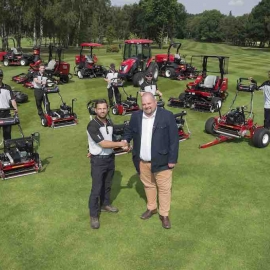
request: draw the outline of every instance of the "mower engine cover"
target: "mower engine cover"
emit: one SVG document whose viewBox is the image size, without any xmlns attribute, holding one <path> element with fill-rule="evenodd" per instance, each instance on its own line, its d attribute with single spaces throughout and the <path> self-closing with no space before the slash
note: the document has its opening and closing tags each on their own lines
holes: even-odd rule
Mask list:
<svg viewBox="0 0 270 270">
<path fill-rule="evenodd" d="M 236 107 L 238 108 L 232 110 L 227 114 L 226 123 L 230 125 L 239 125 L 244 124 L 245 120 L 245 117 L 242 111 L 241 112 L 239 107 Z"/>
</svg>

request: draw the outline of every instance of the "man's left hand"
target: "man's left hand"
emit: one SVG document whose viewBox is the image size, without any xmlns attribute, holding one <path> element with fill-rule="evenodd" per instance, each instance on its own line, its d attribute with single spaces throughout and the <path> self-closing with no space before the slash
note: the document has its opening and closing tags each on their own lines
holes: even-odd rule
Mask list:
<svg viewBox="0 0 270 270">
<path fill-rule="evenodd" d="M 173 169 L 174 168 L 176 164 L 174 163 L 168 163 L 168 167 L 171 169 Z"/>
</svg>

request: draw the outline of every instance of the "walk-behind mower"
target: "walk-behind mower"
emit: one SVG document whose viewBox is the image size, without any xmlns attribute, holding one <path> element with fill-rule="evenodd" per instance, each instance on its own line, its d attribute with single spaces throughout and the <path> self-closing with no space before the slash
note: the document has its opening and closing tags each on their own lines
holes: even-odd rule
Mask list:
<svg viewBox="0 0 270 270">
<path fill-rule="evenodd" d="M 254 146 L 258 148 L 263 148 L 268 146 L 270 138 L 270 131 L 262 126 L 257 125 L 257 123 L 254 123 L 253 102 L 254 91 L 258 88 L 256 84 L 246 84 L 247 78 L 239 78 L 237 85 L 237 91 L 229 110 L 225 115 L 221 115 L 219 107 L 219 116 L 210 118 L 206 121 L 205 126 L 205 132 L 213 135 L 217 135 L 216 139 L 211 142 L 201 145 L 200 144 L 200 148 L 206 148 L 220 143 L 226 141 L 236 139 L 246 138 L 251 140 Z M 250 106 L 244 106 L 233 108 L 233 106 L 238 95 L 239 91 L 249 92 L 251 96 L 250 102 Z"/>
<path fill-rule="evenodd" d="M 179 53 L 179 49 L 180 49 L 182 44 L 180 43 L 173 43 L 169 45 L 167 54 L 159 54 L 155 56 L 155 62 L 157 63 L 159 70 L 159 74 L 164 77 L 169 78 L 181 80 L 190 79 L 197 77 L 198 73 L 195 67 L 191 66 L 191 64 L 187 63 L 186 63 L 185 59 L 181 57 Z M 171 48 L 173 47 L 177 48 L 175 54 L 171 54 Z"/>
<path fill-rule="evenodd" d="M 119 71 L 120 76 L 128 80 L 132 80 L 135 87 L 140 86 L 144 81 L 145 76 L 145 72 L 152 72 L 154 80 L 158 80 L 158 66 L 154 61 L 154 57 L 152 57 L 151 52 L 151 46 L 149 45 L 153 43 L 153 40 L 143 39 L 133 39 L 131 40 L 126 40 L 124 50 L 123 61 L 121 64 Z"/>
<path fill-rule="evenodd" d="M 3 152 L 0 155 L 0 177 L 4 180 L 16 177 L 32 174 L 36 173 L 40 171 L 42 166 L 40 160 L 39 155 L 36 151 L 35 143 L 39 143 L 39 133 L 32 133 L 29 137 L 25 137 L 21 128 L 19 119 L 18 114 L 13 114 L 15 115 L 7 118 L 0 118 L 0 127 L 18 125 L 22 138 L 4 140 L 4 147 L 2 148 Z"/>
<path fill-rule="evenodd" d="M 104 66 L 100 65 L 97 65 L 98 57 L 94 54 L 93 53 L 93 49 L 101 47 L 103 45 L 96 43 L 82 43 L 81 46 L 80 54 L 75 56 L 75 61 L 74 74 L 78 76 L 81 79 L 86 78 L 105 77 L 107 72 L 107 70 Z M 83 50 L 86 48 L 89 48 L 89 55 L 87 55 L 83 54 Z"/>
<path fill-rule="evenodd" d="M 183 141 L 189 139 L 191 134 L 191 133 L 188 126 L 186 119 L 183 117 L 187 115 L 187 113 L 186 111 L 182 111 L 182 112 L 175 114 L 174 115 L 178 129 L 179 141 Z M 187 132 L 187 134 L 184 130 L 184 127 L 186 124 Z"/>
<path fill-rule="evenodd" d="M 124 130 L 126 126 L 127 124 L 128 126 L 129 121 L 124 121 L 124 123 L 122 124 L 113 124 L 112 120 L 110 118 L 110 121 L 113 125 L 113 141 L 119 142 L 121 141 L 124 134 Z M 90 115 L 90 119 L 92 120 L 92 117 L 96 115 L 95 110 L 95 104 L 97 100 L 90 100 L 87 104 L 87 108 Z M 120 147 L 116 147 L 118 148 L 114 148 L 114 151 L 115 155 L 119 155 L 127 153 L 128 152 L 124 150 Z"/>
<path fill-rule="evenodd" d="M 136 97 L 131 96 L 133 95 L 128 95 L 124 88 L 123 84 L 123 80 L 119 79 L 120 78 L 116 78 L 111 80 L 111 84 L 113 92 L 113 99 L 114 103 L 112 107 L 112 114 L 117 115 L 122 115 L 131 114 L 131 113 L 140 109 L 138 103 L 138 91 Z M 121 95 L 117 98 L 115 93 L 117 88 L 119 89 L 121 88 L 123 92 L 126 96 L 126 100 L 122 100 Z"/>
<path fill-rule="evenodd" d="M 178 98 L 170 97 L 169 100 L 168 106 L 175 107 L 179 107 L 190 108 L 195 110 L 209 112 L 213 112 L 217 111 L 222 106 L 222 102 L 225 101 L 228 95 L 227 91 L 228 87 L 228 79 L 223 76 L 228 73 L 228 61 L 229 57 L 219 56 L 192 56 L 195 57 L 200 57 L 202 62 L 202 75 L 198 77 L 195 81 L 187 84 L 185 92 L 181 93 Z M 207 75 L 209 72 L 217 73 L 219 72 L 220 76 L 211 75 Z M 215 68 L 213 70 L 213 64 L 219 66 L 219 71 Z"/>
<path fill-rule="evenodd" d="M 78 123 L 77 119 L 77 115 L 75 114 L 73 110 L 76 99 L 72 99 L 72 105 L 71 107 L 69 106 L 64 102 L 59 90 L 59 86 L 55 86 L 51 87 L 45 87 L 43 88 L 44 94 L 44 106 L 45 110 L 44 114 L 44 118 L 41 119 L 41 123 L 43 127 L 49 126 L 47 127 L 57 128 L 75 125 Z M 58 94 L 61 100 L 61 104 L 59 109 L 51 109 L 50 107 L 50 103 L 48 97 L 49 94 L 54 94 L 54 92 Z"/>
</svg>

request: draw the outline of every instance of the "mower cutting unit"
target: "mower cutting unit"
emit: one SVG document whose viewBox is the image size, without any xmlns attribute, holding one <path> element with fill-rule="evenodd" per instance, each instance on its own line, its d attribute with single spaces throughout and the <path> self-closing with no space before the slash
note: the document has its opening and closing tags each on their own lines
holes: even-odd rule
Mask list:
<svg viewBox="0 0 270 270">
<path fill-rule="evenodd" d="M 71 107 L 69 106 L 64 102 L 59 90 L 58 86 L 55 86 L 51 87 L 46 87 L 43 89 L 44 93 L 44 105 L 45 109 L 44 118 L 41 119 L 41 124 L 46 127 L 46 126 L 54 128 L 58 128 L 63 127 L 77 125 L 77 115 L 73 112 L 74 102 L 77 99 L 72 99 L 72 105 Z M 49 94 L 53 94 L 57 92 L 61 100 L 61 104 L 59 109 L 53 109 L 53 111 L 50 107 L 50 103 L 48 97 Z"/>
<path fill-rule="evenodd" d="M 78 76 L 81 79 L 86 78 L 105 77 L 107 72 L 107 70 L 104 66 L 98 65 L 97 64 L 98 59 L 96 55 L 94 54 L 93 53 L 93 48 L 98 48 L 102 46 L 101 44 L 95 43 L 82 43 L 81 46 L 80 54 L 76 56 L 75 57 L 75 61 L 74 74 Z M 85 47 L 90 49 L 89 55 L 82 54 Z"/>
<path fill-rule="evenodd" d="M 254 146 L 258 148 L 263 148 L 268 146 L 270 138 L 270 134 L 269 130 L 265 128 L 254 123 L 253 104 L 253 100 L 254 92 L 257 88 L 257 84 L 252 84 L 248 85 L 243 82 L 249 80 L 246 78 L 239 78 L 237 86 L 237 91 L 234 99 L 230 107 L 230 109 L 225 115 L 221 115 L 219 107 L 219 117 L 212 117 L 207 120 L 205 124 L 205 129 L 206 133 L 219 136 L 213 141 L 202 145 L 201 144 L 200 148 L 206 148 L 220 143 L 226 141 L 236 139 L 246 138 L 251 140 Z M 249 108 L 249 111 L 247 106 L 236 107 L 235 109 L 232 108 L 236 99 L 238 95 L 239 91 L 249 92 L 251 96 Z"/>
<path fill-rule="evenodd" d="M 180 107 L 189 108 L 200 111 L 209 112 L 213 112 L 217 111 L 222 106 L 222 102 L 225 101 L 228 95 L 227 91 L 228 87 L 228 79 L 223 76 L 228 73 L 228 57 L 220 56 L 191 56 L 194 57 L 200 57 L 202 62 L 202 75 L 198 77 L 195 81 L 187 84 L 185 92 L 180 94 L 178 98 L 170 97 L 169 100 L 168 106 L 175 107 Z M 213 70 L 210 62 L 217 59 L 218 63 L 220 76 L 211 75 L 207 75 L 208 72 L 218 72 Z"/>
<path fill-rule="evenodd" d="M 198 75 L 198 73 L 195 67 L 191 66 L 191 64 L 186 63 L 185 59 L 180 57 L 179 50 L 180 49 L 182 44 L 180 43 L 172 43 L 168 48 L 168 53 L 166 54 L 159 54 L 155 56 L 155 62 L 157 63 L 159 70 L 159 74 L 164 77 L 174 79 L 183 80 L 196 78 Z M 171 48 L 173 47 L 177 47 L 176 52 L 175 54 L 171 54 Z"/>
<path fill-rule="evenodd" d="M 122 115 L 131 114 L 131 113 L 140 109 L 137 100 L 138 102 L 138 91 L 136 97 L 134 97 L 131 95 L 128 96 L 128 95 L 124 88 L 123 84 L 123 80 L 119 79 L 112 79 L 111 82 L 113 93 L 114 104 L 112 108 L 112 114 L 117 115 Z M 120 93 L 120 97 L 116 98 L 115 91 L 116 88 L 122 88 L 122 89 L 126 96 L 126 99 L 124 100 L 121 99 L 121 95 Z"/>
<path fill-rule="evenodd" d="M 122 124 L 113 124 L 113 141 L 120 142 L 122 139 L 124 134 L 124 130 L 127 125 L 129 124 L 129 121 L 124 121 L 124 123 Z M 92 121 L 92 117 L 96 115 L 95 110 L 95 104 L 97 100 L 90 100 L 87 104 L 87 108 L 90 115 L 90 118 Z M 119 147 L 114 149 L 115 156 L 116 155 L 126 154 L 128 152 Z M 111 119 L 110 120 L 112 123 Z"/>
<path fill-rule="evenodd" d="M 119 71 L 120 76 L 128 80 L 132 80 L 135 87 L 140 86 L 144 82 L 145 72 L 152 72 L 154 80 L 158 80 L 158 67 L 153 58 L 151 54 L 151 46 L 149 45 L 153 43 L 153 40 L 143 39 L 134 39 L 130 40 L 126 40 L 124 50 L 123 61 L 121 64 Z"/>
<path fill-rule="evenodd" d="M 0 127 L 14 125 L 18 125 L 22 138 L 4 140 L 4 144 L 3 153 L 0 153 L 0 177 L 4 180 L 36 173 L 40 171 L 42 166 L 40 161 L 39 154 L 35 150 L 34 146 L 35 142 L 39 142 L 39 133 L 34 133 L 28 137 L 24 137 L 20 123 L 19 117 L 16 113 L 14 116 L 6 118 L 0 118 Z"/>
</svg>

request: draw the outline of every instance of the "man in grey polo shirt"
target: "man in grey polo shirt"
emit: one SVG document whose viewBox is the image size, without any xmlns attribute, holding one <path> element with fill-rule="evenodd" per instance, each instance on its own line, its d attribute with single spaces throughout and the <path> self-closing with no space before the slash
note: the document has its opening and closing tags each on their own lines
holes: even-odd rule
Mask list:
<svg viewBox="0 0 270 270">
<path fill-rule="evenodd" d="M 17 104 L 15 98 L 15 97 L 10 86 L 6 84 L 3 83 L 3 72 L 0 68 L 0 118 L 7 118 L 11 116 L 10 113 L 10 101 L 15 110 L 15 112 L 18 112 Z M 11 126 L 3 126 L 3 136 L 4 140 L 11 139 Z"/>
<path fill-rule="evenodd" d="M 95 109 L 96 117 L 92 120 L 90 122 L 87 127 L 87 131 L 89 148 L 89 153 L 88 155 L 91 159 L 91 167 L 92 187 L 89 199 L 90 222 L 93 229 L 97 229 L 100 227 L 99 218 L 99 209 L 103 212 L 108 212 L 117 213 L 118 209 L 110 204 L 110 194 L 113 176 L 115 169 L 115 156 L 113 150 L 116 147 L 125 147 L 128 145 L 126 141 L 118 142 L 112 142 L 113 126 L 109 119 L 107 119 L 108 109 L 108 105 L 105 99 L 101 99 L 95 102 Z"/>
</svg>

